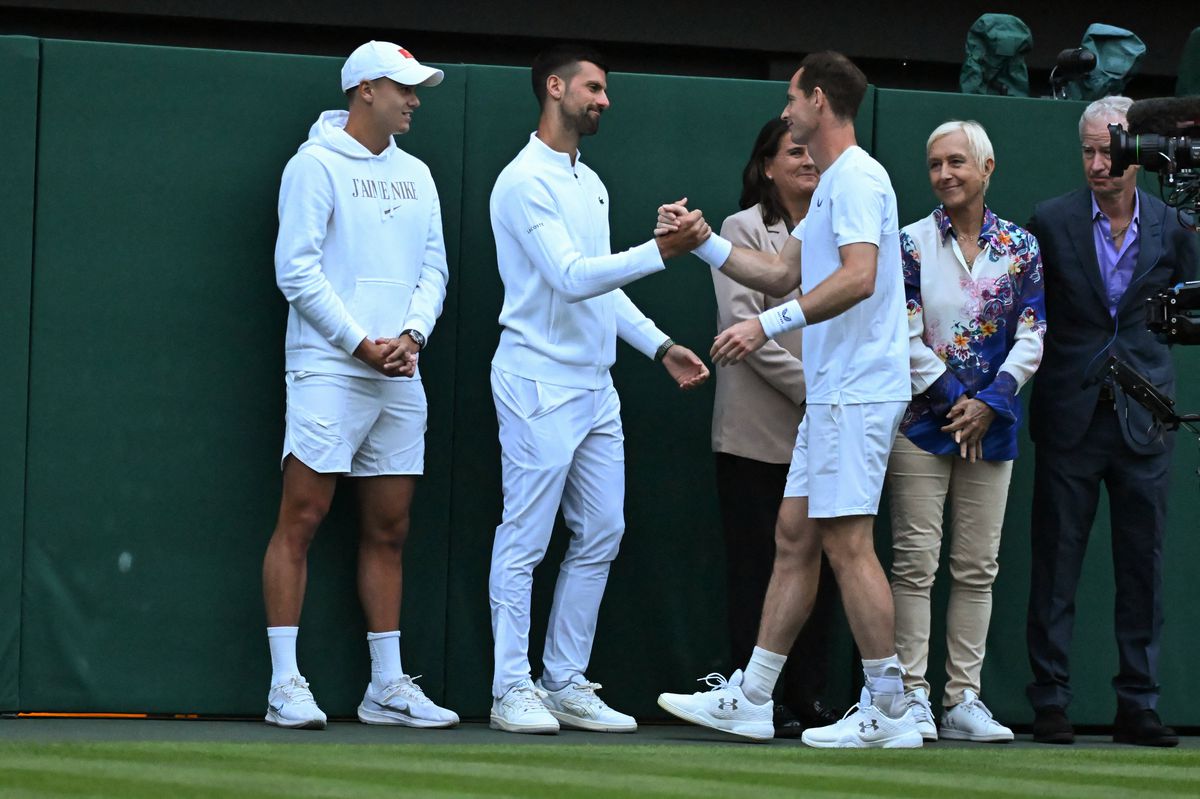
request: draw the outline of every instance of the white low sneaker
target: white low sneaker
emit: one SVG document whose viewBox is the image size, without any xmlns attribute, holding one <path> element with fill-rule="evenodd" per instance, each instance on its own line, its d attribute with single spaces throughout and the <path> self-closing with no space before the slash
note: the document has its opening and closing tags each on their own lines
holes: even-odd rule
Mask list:
<svg viewBox="0 0 1200 799">
<path fill-rule="evenodd" d="M 873 705 L 868 691 L 864 688 L 861 693 L 859 703 L 851 708 L 840 721 L 830 726 L 806 729 L 800 738 L 808 746 L 819 748 L 920 748 L 923 744 L 922 736 L 907 711 L 899 718 L 889 717 Z"/>
<path fill-rule="evenodd" d="M 525 678 L 508 689 L 504 696 L 494 700 L 490 717 L 490 728 L 515 733 L 546 734 L 556 734 L 559 730 L 559 723 L 543 703 L 544 692 L 535 687 L 531 680 Z"/>
<path fill-rule="evenodd" d="M 299 675 L 294 675 L 286 681 L 272 686 L 269 691 L 267 712 L 264 719 L 268 724 L 288 729 L 325 729 L 327 722 L 327 716 L 318 706 L 307 682 Z"/>
<path fill-rule="evenodd" d="M 373 683 L 369 683 L 357 712 L 359 720 L 366 724 L 381 725 L 398 725 L 421 728 L 442 728 L 453 727 L 459 723 L 459 717 L 455 712 L 439 706 L 429 699 L 411 677 L 403 675 L 398 680 L 377 691 Z"/>
<path fill-rule="evenodd" d="M 938 729 L 935 722 L 927 692 L 924 688 L 917 688 L 905 694 L 908 702 L 908 713 L 921 735 L 924 742 L 936 742 L 938 738 Z"/>
<path fill-rule="evenodd" d="M 608 706 L 595 692 L 603 686 L 580 677 L 560 690 L 551 692 L 540 680 L 534 686 L 542 693 L 541 700 L 550 713 L 562 727 L 601 732 L 637 732 L 637 723 L 633 717 L 617 711 Z"/>
<path fill-rule="evenodd" d="M 699 680 L 713 687 L 709 691 L 690 694 L 661 693 L 657 701 L 659 706 L 676 717 L 695 724 L 757 741 L 766 741 L 774 738 L 774 703 L 770 698 L 762 704 L 751 703 L 742 690 L 743 673 L 739 668 L 727 680 L 719 673 L 712 673 Z"/>
<path fill-rule="evenodd" d="M 1013 731 L 996 721 L 991 712 L 974 691 L 966 689 L 961 703 L 945 711 L 942 717 L 941 734 L 944 739 L 999 743 L 1014 741 Z"/>
</svg>

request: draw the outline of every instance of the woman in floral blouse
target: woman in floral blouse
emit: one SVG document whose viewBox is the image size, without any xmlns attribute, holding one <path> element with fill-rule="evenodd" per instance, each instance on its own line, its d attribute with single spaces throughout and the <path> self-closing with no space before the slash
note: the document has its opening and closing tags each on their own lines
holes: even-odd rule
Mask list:
<svg viewBox="0 0 1200 799">
<path fill-rule="evenodd" d="M 947 671 L 940 735 L 949 739 L 996 742 L 1013 740 L 1012 731 L 996 721 L 980 699 L 980 683 L 1003 518 L 1021 414 L 1017 393 L 1034 373 L 1041 359 L 1045 320 L 1041 258 L 1037 240 L 1023 228 L 997 217 L 983 201 L 995 165 L 993 148 L 984 129 L 976 122 L 951 121 L 936 128 L 927 142 L 927 162 L 932 188 L 941 204 L 929 215 L 900 232 L 910 328 L 910 352 L 913 399 L 904 418 L 889 462 L 888 481 L 894 543 L 892 585 L 896 611 L 896 639 L 912 715 L 926 740 L 937 740 L 926 677 L 931 619 L 930 594 L 940 556 L 945 501 L 949 497 L 951 510 L 950 573 L 952 582 L 947 617 Z"/>
</svg>

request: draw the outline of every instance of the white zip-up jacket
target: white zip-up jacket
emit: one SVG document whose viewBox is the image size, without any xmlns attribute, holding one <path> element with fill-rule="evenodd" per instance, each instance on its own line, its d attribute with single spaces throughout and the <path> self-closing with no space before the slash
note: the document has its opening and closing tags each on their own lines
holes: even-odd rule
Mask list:
<svg viewBox="0 0 1200 799">
<path fill-rule="evenodd" d="M 614 255 L 610 249 L 607 190 L 597 175 L 576 155 L 574 165 L 568 155 L 552 150 L 535 135 L 498 177 L 491 195 L 490 214 L 505 295 L 499 321 L 503 329 L 492 363 L 497 369 L 529 379 L 576 388 L 599 389 L 612 385 L 609 369 L 615 360 L 617 335 L 649 358 L 667 338 L 618 287 L 665 268 L 654 240 Z"/>
<path fill-rule="evenodd" d="M 289 161 L 283 173 L 278 209 L 280 225 L 275 252 L 276 283 L 290 304 L 286 336 L 286 369 L 381 379 L 389 379 L 351 355 L 364 338 L 393 337 L 410 328 L 429 338 L 444 303 L 448 274 L 437 189 L 425 164 L 390 143 L 382 153 L 376 156 L 344 130 L 348 111 L 325 111 L 311 128 L 309 138 Z"/>
</svg>

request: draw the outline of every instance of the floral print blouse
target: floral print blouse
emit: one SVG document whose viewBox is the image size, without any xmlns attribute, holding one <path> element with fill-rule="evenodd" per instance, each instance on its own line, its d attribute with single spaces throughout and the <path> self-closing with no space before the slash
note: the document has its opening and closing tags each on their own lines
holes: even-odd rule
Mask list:
<svg viewBox="0 0 1200 799">
<path fill-rule="evenodd" d="M 900 234 L 910 336 L 910 360 L 913 397 L 900 428 L 913 443 L 932 454 L 958 454 L 959 448 L 952 436 L 939 430 L 949 423 L 947 413 L 962 394 L 985 402 L 997 414 L 982 441 L 984 460 L 1009 460 L 1016 457 L 1021 408 L 1016 394 L 1035 372 L 1041 360 L 1046 326 L 1043 273 L 1039 246 L 1033 234 L 985 209 L 979 240 L 980 254 L 968 265 L 957 243 L 949 215 L 941 205 L 931 215 L 905 227 Z"/>
</svg>

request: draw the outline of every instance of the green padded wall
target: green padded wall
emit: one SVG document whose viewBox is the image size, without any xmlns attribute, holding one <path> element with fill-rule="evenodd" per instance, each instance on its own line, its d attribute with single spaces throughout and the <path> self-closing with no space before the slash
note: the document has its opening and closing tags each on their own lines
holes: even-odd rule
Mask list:
<svg viewBox="0 0 1200 799">
<path fill-rule="evenodd" d="M 44 46 L 32 359 L 27 566 L 22 706 L 42 710 L 132 710 L 251 714 L 259 711 L 269 674 L 260 585 L 261 558 L 277 512 L 283 407 L 282 343 L 286 305 L 274 284 L 272 260 L 279 175 L 321 109 L 345 106 L 338 85 L 339 59 L 45 41 Z M 427 477 L 419 488 L 410 550 L 405 650 L 435 696 L 442 692 L 450 427 L 454 337 L 451 325 L 436 331 L 423 366 L 432 405 Z M 331 713 L 352 713 L 369 673 L 354 581 L 356 537 L 350 504 L 343 495 L 313 549 L 300 658 Z M 450 232 L 458 228 L 464 77 L 454 69 L 443 86 L 431 91 L 405 144 L 428 161 L 437 179 Z M 458 253 L 450 236 L 452 270 Z"/>
<path fill-rule="evenodd" d="M 282 356 L 285 304 L 274 285 L 271 265 L 279 173 L 319 111 L 344 103 L 335 81 L 340 59 L 45 41 L 30 40 L 2 38 L 0 104 L 8 113 L 4 175 L 14 175 L 0 234 L 4 380 L 0 392 L 0 709 L 259 714 L 268 673 L 259 584 L 261 557 L 277 510 L 283 405 Z M 499 453 L 488 376 L 502 297 L 486 204 L 496 174 L 525 143 L 537 116 L 525 68 L 449 67 L 444 85 L 423 92 L 413 131 L 399 142 L 430 165 L 440 190 L 452 276 L 447 308 L 421 363 L 431 407 L 426 476 L 417 492 L 403 621 L 405 665 L 438 697 L 470 718 L 486 714 L 491 674 L 491 639 L 486 586 L 492 535 L 500 513 Z M 623 400 L 627 453 L 627 534 L 603 605 L 591 672 L 613 704 L 645 717 L 658 717 L 653 699 L 660 690 L 686 690 L 701 673 L 732 668 L 725 649 L 724 585 L 709 439 L 712 386 L 682 396 L 658 366 L 622 345 L 614 375 Z M 715 226 L 735 208 L 742 165 L 758 127 L 783 106 L 784 84 L 613 73 L 601 134 L 584 142 L 584 156 L 610 187 L 614 248 L 647 239 L 658 203 L 687 194 Z M 976 117 L 992 130 L 999 166 L 990 198 L 999 213 L 1022 222 L 1034 201 L 1077 186 L 1076 104 L 879 90 L 868 95 L 857 123 L 860 141 L 890 169 L 904 222 L 927 213 L 933 202 L 923 164 L 924 138 L 947 117 Z M 304 670 L 332 715 L 351 715 L 368 669 L 354 582 L 355 523 L 351 485 L 345 485 L 312 554 L 300 654 Z M 1023 624 L 1028 566 L 1029 444 L 1013 480 L 986 680 L 988 700 L 1006 722 L 1027 721 Z M 1162 663 L 1168 721 L 1197 724 L 1200 708 L 1186 693 L 1187 666 L 1198 652 L 1181 624 L 1196 511 L 1195 448 L 1180 438 L 1168 550 L 1169 617 Z M 1078 722 L 1105 723 L 1111 718 L 1111 569 L 1103 524 L 1096 534 L 1080 605 Z M 690 256 L 629 287 L 630 296 L 672 336 L 703 354 L 716 331 L 708 267 Z M 536 674 L 550 596 L 567 534 L 560 524 L 546 562 L 536 573 L 532 648 Z M 833 650 L 834 699 L 844 700 L 857 668 L 845 634 Z M 1182 350 L 1180 408 L 1200 410 L 1196 351 Z"/>
<path fill-rule="evenodd" d="M 0 36 L 0 117 L 6 121 L 0 131 L 0 187 L 0 281 L 0 711 L 18 708 L 24 525 L 30 304 L 33 262 L 34 186 L 37 130 L 38 66 L 41 42 L 32 38 Z"/>
<path fill-rule="evenodd" d="M 1036 202 L 1084 186 L 1077 123 L 1086 103 L 1040 99 L 999 98 L 890 90 L 877 91 L 875 140 L 877 156 L 889 171 L 897 192 L 902 225 L 928 214 L 935 205 L 924 162 L 925 142 L 935 126 L 950 119 L 976 119 L 987 129 L 995 150 L 997 167 L 988 192 L 988 204 L 1001 216 L 1024 225 Z M 1013 474 L 1000 553 L 1000 566 L 983 678 L 984 696 L 997 717 L 1009 723 L 1028 723 L 1032 716 L 1023 691 L 1031 676 L 1024 643 L 1030 564 L 1029 522 L 1033 483 L 1033 449 L 1025 427 Z M 1181 610 L 1191 603 L 1190 565 L 1200 554 L 1194 534 L 1200 505 L 1197 501 L 1197 449 L 1183 436 L 1176 449 L 1166 550 L 1167 622 L 1164 634 L 1160 679 L 1164 687 L 1161 705 L 1167 717 L 1196 723 L 1200 709 L 1187 692 L 1189 666 L 1200 654 L 1200 647 L 1184 624 Z M 1077 620 L 1072 652 L 1072 681 L 1076 698 L 1070 714 L 1077 723 L 1110 724 L 1115 710 L 1115 698 L 1109 682 L 1118 669 L 1113 626 L 1113 574 L 1106 499 L 1102 499 L 1077 600 Z M 944 559 L 935 590 L 934 624 L 928 674 L 937 702 L 945 679 L 945 607 L 949 578 Z M 1200 385 L 1195 380 L 1200 352 L 1176 347 L 1175 354 L 1180 377 L 1179 406 L 1183 412 L 1200 409 Z M 879 551 L 887 559 L 891 531 L 880 524 Z M 1143 179 L 1141 187 L 1154 192 L 1153 180 Z"/>
</svg>

